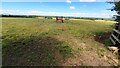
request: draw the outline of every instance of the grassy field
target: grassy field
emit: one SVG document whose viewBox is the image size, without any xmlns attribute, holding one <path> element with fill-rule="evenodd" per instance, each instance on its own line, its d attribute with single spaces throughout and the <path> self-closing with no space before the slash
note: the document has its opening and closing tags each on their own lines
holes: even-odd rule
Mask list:
<svg viewBox="0 0 120 68">
<path fill-rule="evenodd" d="M 59 65 L 74 65 L 89 66 L 93 66 L 95 65 L 100 66 L 105 65 L 103 66 L 117 65 L 117 63 L 112 59 L 117 59 L 116 54 L 113 54 L 105 47 L 111 44 L 109 40 L 110 32 L 112 31 L 113 27 L 114 21 L 94 20 L 79 19 L 77 20 L 73 19 L 69 20 L 65 20 L 64 23 L 56 23 L 54 19 L 50 19 L 32 18 L 2 18 L 2 47 L 3 51 L 2 52 L 3 62 L 3 66 L 8 66 L 6 65 L 12 66 L 17 65 L 24 66 L 28 65 L 32 66 L 36 65 L 34 66 Z"/>
</svg>

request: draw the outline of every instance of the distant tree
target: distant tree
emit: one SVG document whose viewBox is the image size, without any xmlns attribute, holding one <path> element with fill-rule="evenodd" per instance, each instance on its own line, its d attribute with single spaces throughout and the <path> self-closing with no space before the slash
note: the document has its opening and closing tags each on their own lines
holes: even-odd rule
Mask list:
<svg viewBox="0 0 120 68">
<path fill-rule="evenodd" d="M 48 19 L 54 19 L 52 17 L 46 16 L 43 18 Z"/>
</svg>

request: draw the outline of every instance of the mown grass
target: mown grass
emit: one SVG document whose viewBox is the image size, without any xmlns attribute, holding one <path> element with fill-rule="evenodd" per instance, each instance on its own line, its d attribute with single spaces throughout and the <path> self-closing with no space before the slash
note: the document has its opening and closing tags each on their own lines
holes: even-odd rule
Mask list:
<svg viewBox="0 0 120 68">
<path fill-rule="evenodd" d="M 14 62 L 13 64 L 7 61 L 12 61 L 12 59 L 7 57 L 13 57 L 17 59 L 15 61 L 16 65 L 20 65 L 26 63 L 26 64 L 31 65 L 37 65 L 37 63 L 35 64 L 35 62 L 41 61 L 41 65 L 54 65 L 55 63 L 55 56 L 52 52 L 53 48 L 52 51 L 50 48 L 52 47 L 54 48 L 55 47 L 63 57 L 66 57 L 71 55 L 73 50 L 72 49 L 70 44 L 67 43 L 69 42 L 59 41 L 59 40 L 54 38 L 54 36 L 64 35 L 65 36 L 71 36 L 77 38 L 87 38 L 97 36 L 103 36 L 106 34 L 104 33 L 110 32 L 113 28 L 112 26 L 114 22 L 108 21 L 104 21 L 86 20 L 82 19 L 78 20 L 65 20 L 64 23 L 56 23 L 55 20 L 51 19 L 47 19 L 29 18 L 3 18 L 2 21 L 2 39 L 3 57 L 3 64 L 6 65 L 14 65 Z M 17 61 L 19 58 L 20 55 L 23 59 L 26 55 L 27 59 L 21 61 L 21 64 Z M 107 45 L 109 44 L 109 41 L 107 41 L 103 42 Z M 30 61 L 24 61 L 28 59 Z M 42 59 L 39 58 L 41 55 Z M 29 53 L 32 52 L 33 52 L 33 54 Z M 29 56 L 31 57 L 27 57 L 27 55 Z M 22 54 L 24 56 L 21 56 Z M 23 52 L 26 51 L 25 53 Z M 46 54 L 43 54 L 44 53 Z M 29 63 L 30 62 L 32 63 Z"/>
</svg>

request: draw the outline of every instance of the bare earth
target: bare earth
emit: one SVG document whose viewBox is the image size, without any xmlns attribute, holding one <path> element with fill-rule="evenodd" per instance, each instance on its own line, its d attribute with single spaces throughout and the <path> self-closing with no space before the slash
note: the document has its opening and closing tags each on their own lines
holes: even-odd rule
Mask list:
<svg viewBox="0 0 120 68">
<path fill-rule="evenodd" d="M 61 40 L 63 40 L 69 42 L 71 42 L 69 43 L 75 45 L 70 47 L 74 48 L 74 50 L 73 57 L 71 57 L 66 60 L 62 62 L 63 63 L 59 65 L 68 66 L 115 66 L 113 65 L 117 66 L 118 64 L 118 60 L 116 56 L 115 58 L 115 55 L 104 47 L 103 47 L 104 45 L 100 43 L 99 42 L 99 46 L 97 47 L 91 46 L 89 46 L 95 42 L 92 41 L 95 39 L 91 38 L 87 38 L 85 41 L 85 38 L 83 42 L 82 39 L 80 40 L 68 37 L 63 36 L 65 37 L 60 36 L 56 37 Z M 89 45 L 87 42 L 90 42 L 88 43 L 92 42 L 94 42 Z M 105 51 L 101 53 L 100 51 L 102 50 L 106 50 Z"/>
</svg>

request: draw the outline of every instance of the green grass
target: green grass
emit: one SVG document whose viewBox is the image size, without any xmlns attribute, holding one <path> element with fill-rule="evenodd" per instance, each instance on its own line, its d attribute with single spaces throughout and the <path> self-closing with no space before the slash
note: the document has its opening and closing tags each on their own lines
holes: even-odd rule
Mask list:
<svg viewBox="0 0 120 68">
<path fill-rule="evenodd" d="M 68 43 L 62 42 L 62 43 L 56 46 L 56 47 L 62 55 L 64 58 L 69 57 L 72 55 L 72 49 Z"/>
<path fill-rule="evenodd" d="M 112 41 L 111 43 L 110 39 L 107 39 L 104 41 L 106 46 L 112 45 Z"/>
<path fill-rule="evenodd" d="M 46 58 L 45 56 L 45 60 L 42 61 L 43 65 L 47 66 L 51 65 L 55 65 L 55 63 L 54 56 L 52 54 L 48 54 Z"/>
<path fill-rule="evenodd" d="M 5 65 L 9 65 L 10 61 L 10 58 L 6 58 L 9 57 L 13 57 L 17 59 L 18 59 L 19 56 L 26 57 L 28 58 L 26 58 L 23 63 L 23 64 L 25 63 L 29 65 L 30 64 L 30 65 L 36 62 L 40 63 L 40 61 L 41 61 L 41 65 L 54 65 L 55 63 L 56 62 L 52 60 L 55 60 L 54 54 L 52 53 L 56 52 L 51 50 L 57 50 L 63 57 L 66 57 L 72 55 L 72 52 L 73 50 L 71 46 L 74 46 L 68 43 L 70 42 L 67 42 L 63 40 L 62 41 L 58 39 L 54 38 L 57 36 L 61 36 L 77 38 L 81 39 L 93 37 L 96 35 L 97 36 L 102 36 L 104 37 L 106 33 L 111 31 L 113 28 L 113 23 L 115 22 L 109 21 L 104 21 L 86 20 L 82 19 L 78 20 L 65 20 L 64 23 L 56 23 L 55 20 L 51 19 L 47 19 L 29 18 L 3 18 L 2 21 L 2 43 L 3 53 L 3 57 L 6 57 L 2 59 L 7 61 L 2 63 Z M 103 40 L 105 44 L 105 45 L 109 45 L 110 42 L 106 40 L 108 40 L 109 39 L 105 39 L 106 41 Z M 42 57 L 42 59 L 40 60 L 38 57 L 41 55 Z M 32 59 L 28 62 L 26 61 L 25 61 L 26 60 Z M 31 52 L 36 52 L 33 54 L 31 54 Z M 17 64 L 17 60 L 16 59 L 15 64 Z M 30 58 L 28 57 L 26 56 L 29 55 L 30 57 Z M 54 48 L 52 49 L 50 48 L 52 47 Z M 9 59 L 9 63 L 7 62 Z M 55 46 L 56 49 L 54 49 Z M 11 65 L 13 63 L 12 61 Z M 29 62 L 31 62 L 33 63 L 29 63 Z M 90 43 L 92 42 L 87 42 Z M 25 53 L 23 52 L 26 51 Z M 36 61 L 35 59 L 36 57 Z"/>
</svg>

